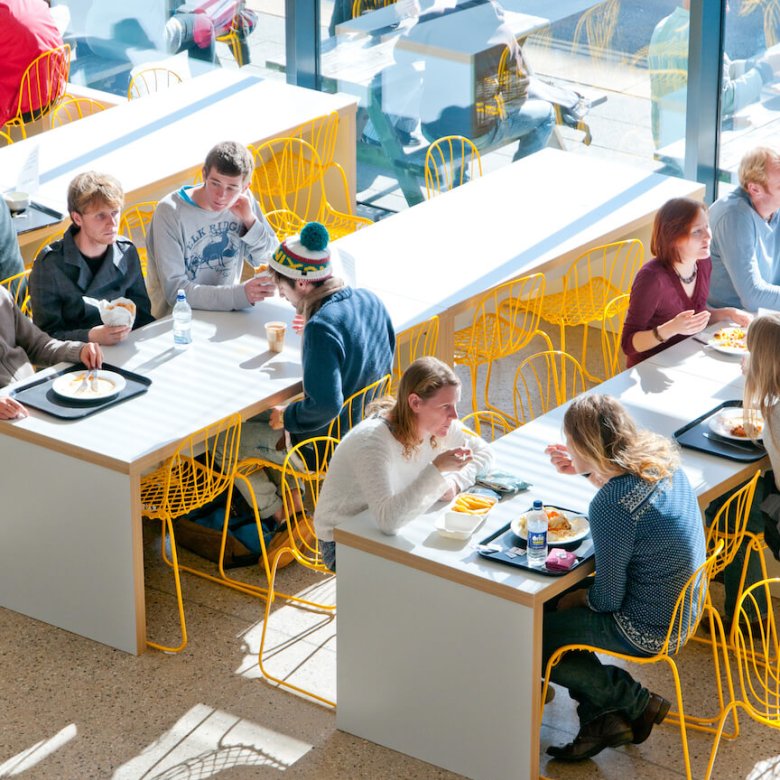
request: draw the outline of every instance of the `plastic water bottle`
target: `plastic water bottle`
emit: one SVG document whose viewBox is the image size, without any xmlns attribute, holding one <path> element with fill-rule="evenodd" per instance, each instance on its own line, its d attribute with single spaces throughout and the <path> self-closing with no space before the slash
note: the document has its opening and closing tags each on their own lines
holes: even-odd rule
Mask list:
<svg viewBox="0 0 780 780">
<path fill-rule="evenodd" d="M 174 343 L 176 348 L 183 349 L 192 342 L 191 327 L 192 313 L 191 308 L 187 301 L 185 291 L 180 289 L 177 293 L 177 299 L 172 311 Z"/>
<path fill-rule="evenodd" d="M 528 565 L 533 567 L 542 568 L 545 564 L 548 552 L 547 536 L 548 532 L 548 517 L 541 500 L 535 500 L 531 511 L 527 515 L 527 557 Z"/>
</svg>

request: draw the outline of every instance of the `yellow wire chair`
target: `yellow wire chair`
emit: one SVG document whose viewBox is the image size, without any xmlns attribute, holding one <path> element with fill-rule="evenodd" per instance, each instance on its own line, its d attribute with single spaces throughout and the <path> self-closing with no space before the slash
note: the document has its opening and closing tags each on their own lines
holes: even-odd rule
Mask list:
<svg viewBox="0 0 780 780">
<path fill-rule="evenodd" d="M 733 697 L 721 714 L 704 780 L 711 778 L 723 730 L 729 715 L 733 712 L 736 720 L 737 709 L 742 709 L 757 723 L 780 730 L 780 643 L 778 639 L 777 619 L 772 608 L 756 622 L 753 616 L 760 613 L 761 602 L 771 604 L 771 587 L 780 587 L 780 578 L 765 578 L 746 589 L 738 602 L 732 632 L 732 638 L 739 683 L 740 698 Z"/>
<path fill-rule="evenodd" d="M 461 422 L 468 431 L 490 442 L 494 441 L 512 431 L 515 427 L 507 420 L 505 416 L 498 412 L 489 410 L 483 411 L 472 412 L 461 418 Z"/>
<path fill-rule="evenodd" d="M 726 706 L 721 673 L 725 672 L 730 700 L 734 699 L 734 692 L 723 626 L 717 611 L 712 604 L 709 591 L 709 585 L 717 558 L 723 546 L 719 545 L 693 574 L 682 588 L 676 603 L 662 649 L 653 656 L 634 656 L 585 644 L 569 644 L 556 650 L 547 663 L 541 700 L 545 700 L 552 670 L 566 653 L 574 651 L 592 652 L 640 665 L 663 662 L 669 667 L 674 680 L 678 713 L 684 713 L 683 696 L 679 672 L 675 658 L 695 632 L 704 617 L 708 619 L 711 634 L 719 639 L 713 643 L 712 650 L 715 672 L 715 681 L 722 713 Z M 686 778 L 692 780 L 686 725 L 689 718 L 677 718 L 681 737 Z M 698 618 L 686 624 L 686 615 L 697 614 Z"/>
<path fill-rule="evenodd" d="M 64 235 L 65 231 L 70 224 L 70 219 L 66 218 L 64 222 L 59 224 L 55 229 L 42 239 L 32 256 L 32 261 L 26 265 L 26 268 L 30 268 L 35 260 L 45 248 L 55 241 L 60 240 Z M 66 225 L 65 230 L 61 225 Z"/>
<path fill-rule="evenodd" d="M 52 128 L 79 120 L 87 116 L 101 112 L 107 107 L 95 100 L 83 97 L 66 97 L 51 111 L 51 124 Z"/>
<path fill-rule="evenodd" d="M 174 647 L 146 640 L 150 647 L 172 653 L 182 651 L 188 642 L 181 586 L 180 571 L 174 531 L 174 520 L 209 502 L 228 490 L 225 524 L 228 524 L 241 429 L 241 416 L 234 414 L 200 430 L 183 440 L 170 458 L 162 466 L 141 478 L 141 499 L 143 516 L 162 521 L 162 553 L 164 559 L 173 569 L 182 642 Z M 170 539 L 170 560 L 166 553 L 166 532 Z"/>
<path fill-rule="evenodd" d="M 401 377 L 407 367 L 419 357 L 435 355 L 438 344 L 439 322 L 439 316 L 435 315 L 420 323 L 402 331 L 396 335 L 396 340 L 391 385 L 389 392 L 394 394 L 396 390 Z"/>
<path fill-rule="evenodd" d="M 148 230 L 157 205 L 157 201 L 144 201 L 124 209 L 120 221 L 119 232 L 132 240 L 138 252 L 143 276 L 146 277 L 148 260 L 148 255 L 146 245 Z"/>
<path fill-rule="evenodd" d="M 357 18 L 362 15 L 378 9 L 384 7 L 395 4 L 397 0 L 354 0 L 352 7 L 352 18 Z"/>
<path fill-rule="evenodd" d="M 0 148 L 10 145 L 15 142 L 10 134 L 1 130 L 0 131 Z"/>
<path fill-rule="evenodd" d="M 618 295 L 629 292 L 636 273 L 643 261 L 644 253 L 642 242 L 636 239 L 629 239 L 596 247 L 583 253 L 571 265 L 564 276 L 562 291 L 546 295 L 541 308 L 541 318 L 554 325 L 558 325 L 560 330 L 560 350 L 566 351 L 566 327 L 583 325 L 582 356 L 579 360 L 590 380 L 601 381 L 600 377 L 592 375 L 585 366 L 589 325 L 602 321 L 607 304 Z"/>
<path fill-rule="evenodd" d="M 365 418 L 366 410 L 370 403 L 388 394 L 391 386 L 391 375 L 387 374 L 378 380 L 368 385 L 350 396 L 343 402 L 340 413 L 330 424 L 327 435 L 338 441 L 356 425 Z"/>
<path fill-rule="evenodd" d="M 611 46 L 614 35 L 617 28 L 620 5 L 620 0 L 605 0 L 583 13 L 576 27 L 572 40 L 571 51 L 578 54 L 581 46 L 585 46 L 588 52 L 593 59 L 605 58 Z"/>
<path fill-rule="evenodd" d="M 431 198 L 443 191 L 448 191 L 471 179 L 481 177 L 483 173 L 481 157 L 478 149 L 471 139 L 458 135 L 450 135 L 438 139 L 429 146 L 425 158 L 425 179 L 427 198 Z"/>
<path fill-rule="evenodd" d="M 313 514 L 318 500 L 321 484 L 326 475 L 329 462 L 338 441 L 330 437 L 318 437 L 297 445 L 291 449 L 286 458 L 282 470 L 282 496 L 286 519 L 287 543 L 276 551 L 272 561 L 257 665 L 265 678 L 282 686 L 304 694 L 335 708 L 335 702 L 270 673 L 265 666 L 265 645 L 271 607 L 277 596 L 291 600 L 275 590 L 276 576 L 280 559 L 286 555 L 291 555 L 302 566 L 322 574 L 332 574 L 323 562 L 313 524 Z M 296 597 L 293 601 L 330 614 L 335 613 L 336 605 L 313 602 Z M 302 510 L 297 508 L 301 494 L 305 496 L 308 507 Z M 302 471 L 297 464 L 303 459 L 308 465 L 308 470 Z"/>
<path fill-rule="evenodd" d="M 0 281 L 0 286 L 4 287 L 10 292 L 13 297 L 14 301 L 24 315 L 31 319 L 32 317 L 31 301 L 28 289 L 28 279 L 31 269 L 26 269 L 20 272 Z"/>
<path fill-rule="evenodd" d="M 27 137 L 26 126 L 39 120 L 48 115 L 65 93 L 69 76 L 71 50 L 69 43 L 41 53 L 27 68 L 21 79 L 18 99 L 14 115 L 4 124 L 4 129 L 9 132 L 11 128 L 17 127 L 23 139 Z M 38 108 L 29 108 L 36 103 L 41 103 Z"/>
<path fill-rule="evenodd" d="M 630 294 L 624 293 L 612 299 L 605 307 L 601 322 L 601 333 L 602 353 L 604 365 L 605 379 L 611 378 L 621 371 L 621 342 L 623 327 L 629 304 Z"/>
<path fill-rule="evenodd" d="M 541 309 L 544 298 L 545 279 L 543 274 L 532 274 L 500 285 L 482 296 L 476 303 L 471 326 L 457 331 L 454 335 L 455 348 L 454 361 L 457 365 L 466 365 L 470 368 L 472 393 L 472 411 L 479 411 L 480 405 L 477 390 L 479 367 L 484 364 L 488 365 L 484 387 L 482 408 L 502 412 L 489 402 L 489 391 L 493 362 L 515 353 L 526 346 L 538 334 L 552 350 L 552 345 L 548 336 L 538 329 Z"/>
<path fill-rule="evenodd" d="M 247 64 L 244 60 L 242 44 L 239 32 L 241 28 L 241 14 L 243 3 L 236 4 L 236 12 L 227 31 L 216 37 L 216 41 L 227 44 L 229 47 L 236 63 L 240 68 Z"/>
<path fill-rule="evenodd" d="M 293 214 L 300 226 L 310 221 L 317 221 L 324 224 L 333 240 L 373 223 L 369 219 L 338 211 L 329 204 L 325 188 L 323 163 L 316 149 L 309 143 L 301 138 L 288 137 L 275 139 L 264 143 L 255 148 L 255 169 L 252 180 L 252 190 L 264 213 L 273 215 L 275 221 L 278 215 L 285 215 L 288 224 L 294 224 Z M 278 237 L 282 240 L 293 234 L 277 230 Z M 275 230 L 277 225 L 269 219 Z"/>
<path fill-rule="evenodd" d="M 513 390 L 514 424 L 520 426 L 545 413 L 584 392 L 586 388 L 584 370 L 577 360 L 567 353 L 556 350 L 549 350 L 534 354 L 524 359 L 517 368 L 514 379 Z"/>
<path fill-rule="evenodd" d="M 174 71 L 163 67 L 150 67 L 137 72 L 131 79 L 128 86 L 127 99 L 130 100 L 139 98 L 149 94 L 163 90 L 180 83 L 183 81 L 182 77 Z"/>
</svg>

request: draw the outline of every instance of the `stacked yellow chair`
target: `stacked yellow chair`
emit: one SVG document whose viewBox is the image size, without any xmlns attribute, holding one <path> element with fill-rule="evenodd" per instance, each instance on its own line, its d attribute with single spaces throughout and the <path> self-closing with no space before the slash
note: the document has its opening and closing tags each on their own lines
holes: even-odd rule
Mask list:
<svg viewBox="0 0 780 780">
<path fill-rule="evenodd" d="M 14 128 L 18 128 L 22 139 L 27 137 L 26 125 L 37 121 L 48 115 L 65 93 L 69 76 L 71 50 L 69 43 L 41 53 L 28 67 L 21 79 L 18 100 L 14 115 L 6 123 L 2 129 L 9 133 Z M 38 109 L 29 109 L 36 101 L 42 103 Z M 40 100 L 41 95 L 44 99 Z"/>
<path fill-rule="evenodd" d="M 489 402 L 489 389 L 493 363 L 497 360 L 513 354 L 526 346 L 536 336 L 540 336 L 551 350 L 552 346 L 548 336 L 538 329 L 541 309 L 544 299 L 545 279 L 543 274 L 532 274 L 505 283 L 484 294 L 476 303 L 471 326 L 455 332 L 455 364 L 469 366 L 471 378 L 473 412 L 482 409 L 500 411 Z M 477 389 L 479 368 L 483 365 L 488 366 L 483 393 L 483 404 L 479 401 Z"/>
<path fill-rule="evenodd" d="M 322 482 L 326 476 L 328 465 L 338 440 L 329 437 L 318 437 L 299 444 L 290 450 L 283 465 L 281 483 L 286 522 L 287 537 L 284 544 L 277 549 L 272 559 L 258 660 L 260 671 L 265 678 L 282 686 L 306 695 L 335 708 L 335 702 L 312 691 L 296 685 L 281 677 L 271 673 L 266 666 L 267 657 L 265 647 L 272 605 L 277 597 L 290 598 L 276 592 L 276 577 L 280 560 L 286 556 L 292 556 L 295 561 L 306 568 L 325 575 L 331 574 L 323 562 L 313 525 L 313 516 Z M 335 615 L 336 605 L 308 601 L 296 596 L 294 602 L 307 608 L 322 611 L 329 615 Z M 299 508 L 299 496 L 306 496 L 304 509 Z M 302 460 L 308 466 L 302 471 L 299 465 Z"/>
<path fill-rule="evenodd" d="M 563 289 L 559 292 L 547 294 L 542 305 L 540 318 L 560 328 L 560 350 L 566 351 L 566 327 L 583 326 L 582 354 L 580 360 L 589 379 L 601 381 L 600 377 L 590 374 L 585 365 L 589 324 L 602 322 L 607 304 L 619 295 L 629 291 L 637 271 L 643 262 L 644 252 L 641 240 L 631 239 L 599 246 L 583 253 L 572 263 L 563 279 Z"/>
<path fill-rule="evenodd" d="M 716 561 L 722 550 L 721 544 L 691 576 L 681 591 L 675 606 L 662 650 L 653 656 L 637 657 L 585 644 L 572 644 L 564 646 L 555 651 L 547 663 L 542 694 L 543 703 L 548 690 L 552 670 L 566 653 L 577 651 L 593 652 L 630 663 L 645 664 L 666 663 L 674 680 L 678 713 L 684 713 L 683 695 L 678 667 L 675 658 L 695 632 L 703 618 L 707 618 L 711 635 L 717 639 L 712 646 L 715 680 L 722 712 L 726 707 L 721 673 L 725 674 L 729 695 L 733 700 L 733 688 L 725 637 L 721 620 L 711 601 L 709 587 Z M 684 716 L 677 719 L 680 731 L 686 780 L 692 780 L 690 758 L 686 727 L 689 719 Z M 686 623 L 686 616 L 694 612 L 699 616 L 697 620 Z"/>
<path fill-rule="evenodd" d="M 469 180 L 481 177 L 483 173 L 481 157 L 478 149 L 471 139 L 458 135 L 450 135 L 438 139 L 429 146 L 425 158 L 425 181 L 427 198 L 429 199 L 442 192 L 451 190 Z"/>
<path fill-rule="evenodd" d="M 515 374 L 513 389 L 514 423 L 517 426 L 527 423 L 539 415 L 544 414 L 585 391 L 586 387 L 584 371 L 578 361 L 567 353 L 554 350 L 549 350 L 529 356 L 521 362 Z"/>
<path fill-rule="evenodd" d="M 329 204 L 325 188 L 324 175 L 325 169 L 317 150 L 309 143 L 301 138 L 288 137 L 276 139 L 263 143 L 254 149 L 255 167 L 252 182 L 252 190 L 269 222 L 281 240 L 299 232 L 307 222 L 318 221 L 328 229 L 331 239 L 334 240 L 373 223 L 369 219 L 338 211 Z"/>
</svg>

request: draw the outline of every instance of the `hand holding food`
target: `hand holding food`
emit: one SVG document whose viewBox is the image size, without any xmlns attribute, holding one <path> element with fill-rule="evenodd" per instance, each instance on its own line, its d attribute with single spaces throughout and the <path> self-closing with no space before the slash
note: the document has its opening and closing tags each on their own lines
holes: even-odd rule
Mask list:
<svg viewBox="0 0 780 780">
<path fill-rule="evenodd" d="M 576 474 L 571 457 L 565 445 L 559 444 L 552 444 L 545 448 L 545 452 L 550 458 L 551 462 L 558 472 L 564 474 L 572 475 Z"/>
<path fill-rule="evenodd" d="M 99 325 L 90 329 L 88 336 L 89 341 L 95 343 L 109 346 L 114 345 L 125 339 L 131 332 L 130 326 L 115 326 Z"/>
<path fill-rule="evenodd" d="M 433 461 L 433 465 L 441 472 L 458 471 L 471 462 L 473 457 L 472 452 L 468 447 L 457 447 L 439 454 Z"/>
</svg>

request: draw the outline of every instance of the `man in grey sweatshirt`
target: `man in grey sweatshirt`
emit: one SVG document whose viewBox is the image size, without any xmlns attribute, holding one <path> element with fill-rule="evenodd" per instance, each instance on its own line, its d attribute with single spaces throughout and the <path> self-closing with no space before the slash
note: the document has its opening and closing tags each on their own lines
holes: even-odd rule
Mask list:
<svg viewBox="0 0 780 780">
<path fill-rule="evenodd" d="M 147 240 L 148 266 L 146 282 L 154 316 L 158 318 L 170 314 L 179 289 L 183 289 L 192 308 L 223 311 L 243 309 L 274 294 L 275 286 L 263 277 L 251 278 L 242 283 L 241 275 L 244 258 L 256 268 L 273 253 L 279 242 L 248 188 L 254 167 L 251 153 L 237 142 L 223 142 L 214 147 L 207 155 L 203 171 L 203 183 L 195 186 L 185 186 L 165 197 L 156 208 Z"/>
</svg>

